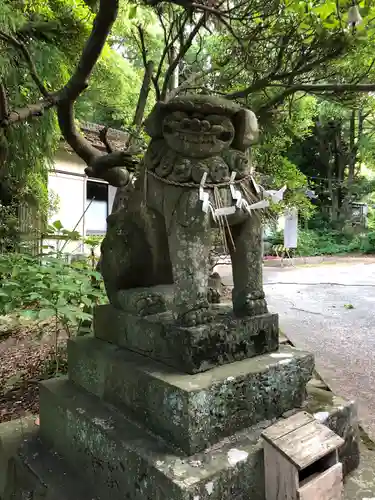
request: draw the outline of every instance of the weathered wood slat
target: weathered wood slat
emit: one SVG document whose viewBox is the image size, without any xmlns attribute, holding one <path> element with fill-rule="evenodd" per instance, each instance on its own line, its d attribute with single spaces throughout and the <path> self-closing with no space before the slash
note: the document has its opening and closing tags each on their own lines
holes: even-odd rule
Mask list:
<svg viewBox="0 0 375 500">
<path fill-rule="evenodd" d="M 342 464 L 338 463 L 324 472 L 308 479 L 305 484 L 301 484 L 298 490 L 298 500 L 341 500 L 343 493 L 343 483 Z"/>
<path fill-rule="evenodd" d="M 342 464 L 338 462 L 338 449 L 345 441 L 326 426 L 319 422 L 311 415 L 305 412 L 299 412 L 284 420 L 281 420 L 263 432 L 264 446 L 266 500 L 342 500 L 343 483 L 342 470 Z"/>
<path fill-rule="evenodd" d="M 298 473 L 293 464 L 288 461 L 285 457 L 278 453 L 275 453 L 275 449 L 272 445 L 265 442 L 264 447 L 265 477 L 266 500 L 297 500 L 298 478 Z"/>
<path fill-rule="evenodd" d="M 292 416 L 287 419 L 281 420 L 267 429 L 262 433 L 263 438 L 272 443 L 278 439 L 303 426 L 316 420 L 309 414 L 305 412 L 299 412 Z"/>
<path fill-rule="evenodd" d="M 319 422 L 313 421 L 291 432 L 276 440 L 274 444 L 283 454 L 287 456 L 292 463 L 300 470 L 304 469 L 316 461 L 334 451 L 344 444 L 344 440 L 327 427 Z"/>
</svg>

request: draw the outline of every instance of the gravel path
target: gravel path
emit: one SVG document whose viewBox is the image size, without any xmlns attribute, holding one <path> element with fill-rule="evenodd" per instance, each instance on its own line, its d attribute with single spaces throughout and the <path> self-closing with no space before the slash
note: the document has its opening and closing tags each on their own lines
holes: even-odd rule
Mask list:
<svg viewBox="0 0 375 500">
<path fill-rule="evenodd" d="M 280 313 L 280 326 L 291 341 L 301 348 L 310 350 L 315 354 L 317 369 L 331 387 L 333 391 L 350 400 L 355 399 L 358 403 L 365 430 L 375 439 L 375 263 L 371 260 L 365 260 L 361 263 L 341 263 L 334 265 L 322 265 L 314 267 L 284 268 L 264 268 L 265 290 L 271 311 Z M 223 266 L 220 270 L 223 276 L 223 281 L 229 284 L 231 279 L 229 266 Z"/>
</svg>

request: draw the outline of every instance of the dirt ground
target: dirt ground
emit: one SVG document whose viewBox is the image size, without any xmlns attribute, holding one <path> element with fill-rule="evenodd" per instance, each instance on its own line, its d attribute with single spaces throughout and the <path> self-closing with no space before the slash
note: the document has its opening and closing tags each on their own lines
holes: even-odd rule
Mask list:
<svg viewBox="0 0 375 500">
<path fill-rule="evenodd" d="M 55 335 L 56 327 L 53 321 L 44 321 L 39 323 L 22 321 L 19 325 L 13 321 L 5 322 L 0 317 L 0 423 L 16 418 L 24 417 L 30 414 L 37 414 L 39 410 L 38 389 L 38 381 L 56 375 L 56 348 Z M 66 334 L 62 328 L 58 326 L 58 348 L 59 372 L 63 373 L 66 369 L 66 359 L 64 347 L 66 340 Z"/>
</svg>

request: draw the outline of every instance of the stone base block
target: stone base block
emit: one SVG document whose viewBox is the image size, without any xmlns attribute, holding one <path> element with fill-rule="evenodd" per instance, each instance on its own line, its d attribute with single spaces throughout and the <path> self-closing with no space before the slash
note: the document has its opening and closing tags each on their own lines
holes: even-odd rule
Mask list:
<svg viewBox="0 0 375 500">
<path fill-rule="evenodd" d="M 204 452 L 189 457 L 171 450 L 166 444 L 135 425 L 115 409 L 104 404 L 98 398 L 80 390 L 68 381 L 58 379 L 42 384 L 40 398 L 40 431 L 43 444 L 57 452 L 82 475 L 82 481 L 95 486 L 96 498 L 118 500 L 233 500 L 264 500 L 263 456 L 258 431 L 244 432 L 222 441 Z"/>
<path fill-rule="evenodd" d="M 142 431 L 97 398 L 88 394 L 66 381 L 58 380 L 49 382 L 42 387 L 42 431 L 44 438 L 42 445 L 38 437 L 39 428 L 24 429 L 24 421 L 0 424 L 0 464 L 6 471 L 6 489 L 0 488 L 0 500 L 102 500 L 109 498 L 116 500 L 212 500 L 265 500 L 263 456 L 260 434 L 263 429 L 259 427 L 236 434 L 201 453 L 189 457 L 169 450 L 158 440 Z M 328 413 L 324 423 L 344 437 L 346 454 L 342 456 L 346 473 L 345 460 L 353 442 L 351 438 L 356 430 L 354 405 L 332 395 L 333 404 L 322 403 L 322 398 L 310 393 L 306 409 L 321 419 Z M 345 486 L 345 499 L 372 497 L 373 490 L 368 487 L 369 481 L 373 487 L 373 468 L 374 458 L 371 454 L 364 471 L 356 473 L 354 484 L 350 477 Z M 16 441 L 23 443 L 17 455 L 13 445 Z M 5 442 L 11 445 L 14 455 L 10 459 L 8 446 L 4 447 Z M 53 452 L 48 451 L 47 443 L 55 445 Z M 21 435 L 18 430 L 21 426 L 24 430 Z"/>
<path fill-rule="evenodd" d="M 95 489 L 91 487 L 67 467 L 65 461 L 55 453 L 47 450 L 41 443 L 36 432 L 34 437 L 29 437 L 22 445 L 14 456 L 9 460 L 7 471 L 7 482 L 5 490 L 0 497 L 1 500 L 24 500 L 28 499 L 37 500 L 98 500 L 95 495 Z"/>
<path fill-rule="evenodd" d="M 116 406 L 157 434 L 189 454 L 202 450 L 222 438 L 263 421 L 279 417 L 286 411 L 301 405 L 306 397 L 306 385 L 312 374 L 314 362 L 311 354 L 286 346 L 281 347 L 279 351 L 215 368 L 203 373 L 194 375 L 180 374 L 174 369 L 132 352 L 92 338 L 81 338 L 69 342 L 69 376 L 73 382 Z"/>
<path fill-rule="evenodd" d="M 30 416 L 21 419 L 17 419 L 0 424 L 0 499 L 4 499 L 4 493 L 8 484 L 9 474 L 9 465 L 11 460 L 16 454 L 22 443 L 27 439 L 33 436 L 38 427 L 35 424 L 35 416 Z"/>
<path fill-rule="evenodd" d="M 94 312 L 94 331 L 97 338 L 121 346 L 172 366 L 191 374 L 201 372 L 217 366 L 275 351 L 278 347 L 278 316 L 274 314 L 267 314 L 253 317 L 237 318 L 227 304 L 219 304 L 212 307 L 214 321 L 208 324 L 190 328 L 179 326 L 174 321 L 170 312 L 166 312 L 149 316 L 132 315 L 108 305 L 98 306 Z"/>
</svg>

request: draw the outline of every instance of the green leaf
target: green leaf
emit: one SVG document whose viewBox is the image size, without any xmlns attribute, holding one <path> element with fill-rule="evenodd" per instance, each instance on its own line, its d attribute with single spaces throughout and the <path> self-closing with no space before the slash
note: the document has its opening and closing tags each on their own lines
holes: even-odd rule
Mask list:
<svg viewBox="0 0 375 500">
<path fill-rule="evenodd" d="M 26 309 L 28 310 L 23 310 L 19 312 L 19 315 L 24 318 L 28 319 L 33 320 L 37 319 L 39 315 L 39 312 L 35 310 L 34 310 Z"/>
<path fill-rule="evenodd" d="M 78 312 L 76 315 L 77 318 L 83 321 L 90 320 L 92 320 L 93 316 L 91 314 L 83 312 Z"/>
<path fill-rule="evenodd" d="M 138 6 L 136 5 L 132 5 L 129 10 L 129 16 L 128 14 L 129 19 L 133 19 L 135 18 L 137 14 L 137 10 Z"/>
<path fill-rule="evenodd" d="M 58 220 L 52 223 L 52 225 L 53 227 L 59 231 L 63 229 L 63 226 L 60 220 Z"/>
<path fill-rule="evenodd" d="M 51 308 L 52 309 L 43 309 L 39 311 L 38 317 L 40 320 L 44 320 L 47 319 L 56 315 L 56 311 L 55 310 Z"/>
<path fill-rule="evenodd" d="M 5 286 L 12 288 L 11 287 L 17 288 L 21 288 L 21 284 L 17 282 L 13 281 L 6 281 Z"/>
<path fill-rule="evenodd" d="M 58 299 L 56 304 L 56 308 L 58 308 L 65 307 L 68 303 L 66 299 L 63 295 L 60 295 Z"/>
<path fill-rule="evenodd" d="M 29 294 L 28 297 L 31 300 L 39 300 L 43 298 L 43 296 L 42 295 L 38 293 L 33 292 Z"/>
<path fill-rule="evenodd" d="M 92 307 L 93 305 L 93 301 L 89 298 L 87 296 L 83 296 L 82 298 L 81 296 L 81 300 L 84 305 L 88 307 Z"/>
<path fill-rule="evenodd" d="M 90 276 L 94 277 L 96 280 L 100 281 L 102 280 L 102 276 L 99 272 L 95 271 L 91 271 L 87 274 Z"/>
</svg>

